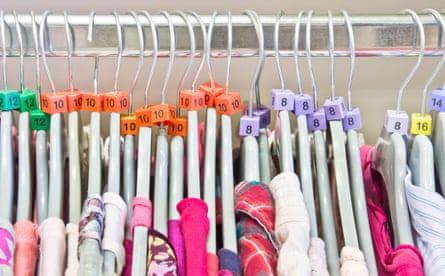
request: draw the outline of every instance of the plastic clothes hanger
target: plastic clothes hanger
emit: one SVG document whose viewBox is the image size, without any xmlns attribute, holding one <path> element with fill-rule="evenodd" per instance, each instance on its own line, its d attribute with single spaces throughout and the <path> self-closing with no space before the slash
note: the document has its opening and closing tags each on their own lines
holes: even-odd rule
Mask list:
<svg viewBox="0 0 445 276">
<path fill-rule="evenodd" d="M 108 192 L 104 194 L 105 212 L 106 214 L 104 224 L 105 225 L 102 242 L 103 250 L 103 274 L 114 273 L 120 274 L 122 270 L 124 261 L 124 249 L 122 245 L 124 236 L 126 215 L 126 204 L 120 196 L 120 157 L 121 153 L 120 132 L 120 111 L 128 109 L 128 99 L 121 93 L 117 89 L 123 50 L 124 46 L 122 26 L 121 26 L 117 12 L 113 12 L 116 21 L 116 25 L 118 42 L 118 49 L 117 62 L 114 80 L 114 92 L 104 95 L 104 110 L 112 110 L 110 117 L 110 151 L 108 173 Z M 112 107 L 117 105 L 119 106 L 116 110 Z M 118 243 L 120 247 L 113 246 Z M 118 97 L 122 97 L 118 101 Z"/>
<path fill-rule="evenodd" d="M 19 120 L 18 139 L 19 143 L 18 152 L 18 185 L 17 214 L 16 221 L 27 221 L 31 220 L 32 193 L 31 188 L 31 175 L 32 175 L 30 155 L 30 137 L 29 112 L 25 111 L 20 113 Z M 26 93 L 24 85 L 24 53 L 22 36 L 23 28 L 18 19 L 16 12 L 14 10 L 13 14 L 15 19 L 19 49 L 20 63 L 20 89 L 21 93 Z"/>
<path fill-rule="evenodd" d="M 51 115 L 50 143 L 49 189 L 48 208 L 48 217 L 39 226 L 40 241 L 41 247 L 45 249 L 40 251 L 39 264 L 39 275 L 46 275 L 50 272 L 59 275 L 63 274 L 64 268 L 65 256 L 66 252 L 65 235 L 65 226 L 62 218 L 63 186 L 62 137 L 62 114 L 58 112 Z M 56 95 L 55 88 L 46 59 L 45 40 L 45 34 L 47 18 L 50 12 L 46 11 L 42 17 L 42 22 L 40 26 L 40 45 L 43 63 L 49 82 L 52 92 L 52 96 Z"/>
<path fill-rule="evenodd" d="M 209 229 L 207 241 L 207 251 L 216 255 L 216 204 L 215 202 L 216 194 L 216 134 L 217 116 L 215 107 L 208 107 L 206 111 L 205 140 L 204 174 L 203 196 L 208 207 Z M 219 12 L 215 11 L 212 15 L 211 20 L 209 24 L 207 38 L 204 50 L 209 76 L 211 88 L 213 93 L 215 92 L 215 85 L 211 65 L 210 55 L 211 53 L 211 44 L 214 25 Z"/>
<path fill-rule="evenodd" d="M 223 241 L 223 247 L 230 250 L 235 253 L 237 252 L 237 247 L 236 228 L 234 211 L 234 197 L 233 193 L 234 185 L 232 146 L 232 132 L 231 115 L 222 114 L 221 117 L 221 166 L 220 170 L 221 178 L 221 183 L 222 211 L 223 217 L 222 221 Z M 232 49 L 232 28 L 231 13 L 229 10 L 228 15 L 228 37 L 227 62 L 225 88 L 224 94 L 227 96 L 229 93 L 229 87 L 230 73 Z"/>
<path fill-rule="evenodd" d="M 424 87 L 422 97 L 421 113 L 415 113 L 411 114 L 411 134 L 415 136 L 412 142 L 411 149 L 407 151 L 409 155 L 408 160 L 408 165 L 412 173 L 412 180 L 413 184 L 420 186 L 431 191 L 435 191 L 435 184 L 434 161 L 433 146 L 428 136 L 432 134 L 432 120 L 431 115 L 425 113 L 426 100 L 427 94 L 427 87 Z M 423 55 L 425 48 L 425 41 L 423 25 L 420 21 L 417 14 L 407 10 L 406 12 L 411 13 L 418 27 L 420 35 L 420 55 Z"/>
<path fill-rule="evenodd" d="M 375 259 L 373 246 L 368 216 L 362 169 L 361 166 L 360 148 L 358 135 L 355 129 L 361 128 L 361 122 L 359 108 L 352 108 L 352 84 L 355 67 L 355 47 L 354 34 L 348 13 L 344 10 L 340 11 L 344 16 L 349 46 L 351 62 L 349 80 L 347 90 L 347 95 L 348 105 L 346 114 L 343 120 L 343 127 L 347 133 L 347 148 L 350 178 L 352 189 L 352 196 L 360 246 L 364 254 L 368 269 L 370 275 L 378 275 Z"/>
<path fill-rule="evenodd" d="M 124 120 L 125 127 L 131 131 L 125 133 L 124 140 L 123 176 L 123 189 L 124 199 L 127 205 L 127 210 L 126 229 L 125 233 L 126 239 L 132 239 L 131 223 L 132 215 L 132 204 L 135 193 L 135 141 L 135 133 L 137 130 L 136 122 L 131 119 L 135 117 L 133 113 L 133 99 L 135 87 L 141 71 L 144 59 L 145 41 L 142 27 L 137 15 L 134 11 L 129 11 L 129 13 L 134 19 L 136 24 L 138 35 L 140 50 L 138 64 L 129 93 L 129 106 L 127 119 L 129 119 L 126 123 Z"/>
<path fill-rule="evenodd" d="M 2 184 L 1 186 L 2 190 L 0 208 L 0 217 L 10 222 L 12 221 L 13 196 L 14 194 L 14 168 L 13 164 L 15 164 L 13 156 L 12 139 L 12 124 L 13 118 L 12 109 L 17 108 L 19 95 L 17 91 L 8 90 L 6 67 L 6 49 L 5 26 L 3 10 L 1 12 L 1 17 L 0 22 L 2 41 L 2 57 L 3 79 L 3 88 L 0 106 L 3 109 L 1 114 L 0 147 L 0 174 L 2 178 Z M 8 104 L 5 96 L 11 94 L 11 106 L 7 107 Z"/>
<path fill-rule="evenodd" d="M 445 189 L 445 112 L 441 111 L 442 102 L 439 96 L 445 91 L 445 85 L 444 88 L 435 90 L 431 93 L 430 98 L 430 109 L 440 111 L 435 113 L 435 124 L 433 130 L 432 141 L 435 153 L 434 156 L 435 165 L 438 178 L 441 189 L 443 196 Z M 440 25 L 441 34 L 438 44 L 438 49 L 442 48 L 442 38 L 445 33 L 445 22 L 441 16 L 440 13 L 435 10 L 431 9 L 425 9 L 424 11 L 430 13 Z M 445 63 L 445 54 L 443 51 L 441 61 L 437 65 L 434 71 L 431 75 L 424 87 L 424 92 L 425 94 L 432 82 L 436 77 Z M 436 92 L 438 93 L 436 96 Z"/>
<path fill-rule="evenodd" d="M 420 65 L 423 58 L 423 51 L 418 56 L 417 62 L 408 75 L 402 84 L 399 90 L 396 110 L 388 110 L 386 114 L 385 124 L 377 143 L 372 153 L 372 167 L 381 174 L 387 186 L 387 191 L 388 195 L 392 226 L 394 237 L 394 246 L 405 244 L 414 245 L 411 229 L 407 204 L 405 196 L 404 179 L 406 175 L 407 156 L 406 147 L 402 135 L 407 133 L 408 127 L 408 117 L 406 113 L 400 109 L 403 93 L 406 86 Z"/>
<path fill-rule="evenodd" d="M 36 141 L 35 158 L 36 182 L 37 212 L 37 220 L 39 225 L 48 216 L 48 184 L 49 183 L 48 176 L 48 153 L 47 132 L 44 130 L 36 130 Z M 39 43 L 37 25 L 35 18 L 34 12 L 31 12 L 32 25 L 32 29 L 35 51 L 35 62 L 36 82 L 37 102 L 38 110 L 40 113 L 40 101 L 41 87 L 39 53 Z"/>
<path fill-rule="evenodd" d="M 345 148 L 345 137 L 341 120 L 329 120 L 329 133 L 331 140 L 333 149 L 335 177 L 336 182 L 341 220 L 343 227 L 343 233 L 345 245 L 357 248 L 359 248 L 359 244 L 356 229 L 352 205 L 347 164 L 347 160 Z M 334 101 L 339 98 L 335 98 L 334 68 L 334 39 L 332 15 L 331 11 L 328 11 L 329 33 L 329 51 L 331 71 L 330 75 L 331 83 L 331 101 Z M 325 114 L 327 107 L 325 103 Z M 330 106 L 328 113 L 332 110 Z"/>
<path fill-rule="evenodd" d="M 246 10 L 245 12 L 249 17 L 252 23 L 254 24 L 257 35 L 259 47 L 259 57 L 255 75 L 252 82 L 249 98 L 249 107 L 247 116 L 243 116 L 240 120 L 240 134 L 244 136 L 242 146 L 242 163 L 243 181 L 256 181 L 260 180 L 259 165 L 259 150 L 257 141 L 255 137 L 259 135 L 259 126 L 260 118 L 252 115 L 253 107 L 253 96 L 255 89 L 255 84 L 260 72 L 261 74 L 264 52 L 264 39 L 262 31 L 262 26 L 260 26 L 258 20 L 258 15 L 252 11 Z M 243 122 L 246 120 L 255 120 L 259 123 L 244 126 Z"/>
<path fill-rule="evenodd" d="M 168 175 L 169 171 L 168 164 L 168 155 L 169 153 L 167 137 L 167 131 L 162 123 L 158 131 L 156 145 L 155 183 L 154 200 L 154 223 L 153 225 L 156 230 L 165 235 L 167 234 L 167 222 L 168 212 L 167 214 L 168 206 L 167 207 L 168 199 Z M 167 20 L 169 26 L 170 42 L 170 55 L 168 67 L 161 93 L 161 103 L 165 104 L 165 93 L 172 70 L 176 48 L 175 38 L 176 40 L 175 30 L 172 22 L 169 13 L 165 11 L 161 11 L 161 13 Z"/>
<path fill-rule="evenodd" d="M 151 147 L 151 142 L 152 128 L 148 125 L 141 125 L 139 132 L 137 175 L 137 181 L 136 196 L 149 201 L 150 195 Z M 137 241 L 133 246 L 132 275 L 142 275 L 146 274 L 148 234 L 148 227 L 141 225 L 137 225 L 134 227 L 133 240 Z M 148 106 L 148 95 L 155 67 L 157 63 L 159 44 L 157 29 L 155 24 L 150 14 L 146 11 L 142 11 L 139 13 L 145 16 L 150 25 L 153 41 L 153 49 L 151 69 L 146 84 L 144 94 L 144 108 Z M 149 216 L 151 219 L 151 212 Z"/>
<path fill-rule="evenodd" d="M 326 127 L 326 121 L 323 108 L 318 108 L 318 94 L 311 59 L 311 26 L 313 11 L 310 10 L 307 17 L 305 45 L 307 62 L 312 86 L 314 114 L 308 114 L 308 126 L 312 132 L 312 141 L 314 150 L 316 179 L 320 201 L 320 212 L 321 216 L 323 237 L 326 244 L 326 251 L 328 267 L 330 274 L 334 276 L 340 274 L 339 260 L 337 238 L 335 228 L 329 176 L 327 155 L 324 134 Z M 298 19 L 297 24 L 301 21 Z"/>
<path fill-rule="evenodd" d="M 95 196 L 99 196 L 101 193 L 102 173 L 101 161 L 101 112 L 94 109 L 97 111 L 92 111 L 90 119 L 89 148 L 88 188 L 87 195 L 90 197 Z M 102 263 L 103 261 L 100 241 L 94 238 L 85 238 L 79 245 L 78 250 L 79 260 L 78 275 L 88 275 L 89 273 L 102 274 Z M 98 94 L 98 74 L 99 58 L 97 55 L 95 59 L 93 85 L 93 91 L 95 98 L 83 98 L 84 104 L 94 108 L 99 103 L 95 103 L 99 99 Z M 90 19 L 88 31 L 88 41 L 91 42 L 93 29 L 95 12 L 93 10 L 90 14 Z"/>
</svg>

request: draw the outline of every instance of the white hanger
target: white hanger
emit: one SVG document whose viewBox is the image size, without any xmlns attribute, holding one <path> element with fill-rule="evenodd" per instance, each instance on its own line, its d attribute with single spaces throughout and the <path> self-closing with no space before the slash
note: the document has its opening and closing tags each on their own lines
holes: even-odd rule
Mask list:
<svg viewBox="0 0 445 276">
<path fill-rule="evenodd" d="M 135 135 L 126 134 L 124 138 L 123 171 L 123 189 L 124 199 L 127 205 L 127 209 L 126 230 L 125 234 L 127 239 L 132 239 L 131 227 L 132 211 L 132 204 L 135 191 Z M 133 104 L 134 92 L 142 67 L 144 58 L 145 42 L 143 31 L 138 17 L 133 10 L 128 12 L 134 19 L 136 24 L 138 35 L 140 50 L 140 52 L 137 69 L 129 92 L 129 104 L 128 115 L 133 114 Z"/>
<path fill-rule="evenodd" d="M 18 149 L 18 189 L 19 187 L 17 203 L 17 217 L 16 221 L 27 221 L 31 220 L 32 199 L 31 182 L 31 175 L 30 144 L 30 138 L 29 111 L 20 112 L 19 118 L 18 141 L 19 146 Z M 22 35 L 23 28 L 18 19 L 16 12 L 14 10 L 13 14 L 15 19 L 18 40 L 18 44 L 20 51 L 20 90 L 23 94 L 25 92 L 24 81 L 24 55 Z"/>
<path fill-rule="evenodd" d="M 148 199 L 150 198 L 150 178 L 151 156 L 151 141 L 152 129 L 148 126 L 141 126 L 139 130 L 138 158 L 137 183 L 136 196 Z M 146 274 L 148 229 L 143 226 L 136 226 L 134 230 L 134 240 L 138 242 L 133 243 L 133 247 L 132 275 L 141 275 Z M 151 69 L 146 84 L 144 94 L 144 106 L 148 107 L 148 94 L 152 79 L 155 67 L 157 63 L 159 44 L 157 29 L 155 24 L 150 14 L 146 11 L 141 11 L 141 14 L 145 16 L 150 25 L 153 41 L 153 49 Z"/>
<path fill-rule="evenodd" d="M 69 140 L 68 144 L 69 158 L 69 221 L 72 223 L 78 224 L 80 219 L 81 207 L 81 176 L 80 161 L 79 138 L 79 115 L 77 111 L 69 112 L 68 119 L 68 128 Z M 72 53 L 74 46 L 74 42 L 71 42 L 71 38 L 75 38 L 68 20 L 68 16 L 66 12 L 64 12 L 64 16 L 68 59 L 68 63 L 69 85 L 70 93 L 74 93 L 73 79 L 72 74 Z"/>
<path fill-rule="evenodd" d="M 405 143 L 402 137 L 402 133 L 396 132 L 390 133 L 385 127 L 391 127 L 387 124 L 383 129 L 380 137 L 376 145 L 372 154 L 372 167 L 378 171 L 382 176 L 387 186 L 388 197 L 391 216 L 392 227 L 394 235 L 394 245 L 397 246 L 400 244 L 414 244 L 410 226 L 409 214 L 405 196 L 404 179 L 406 174 L 407 156 Z M 396 114 L 400 115 L 405 113 L 400 109 L 403 93 L 406 86 L 420 65 L 423 58 L 423 51 L 421 51 L 418 56 L 417 62 L 408 75 L 399 89 Z M 418 25 L 418 29 L 422 30 L 420 21 L 415 13 L 411 11 L 403 10 L 412 16 Z M 400 124 L 400 121 L 395 122 Z"/>
<path fill-rule="evenodd" d="M 352 196 L 354 207 L 354 211 L 357 224 L 357 228 L 360 247 L 363 251 L 368 269 L 370 275 L 378 275 L 374 253 L 374 251 L 369 223 L 366 200 L 361 163 L 359 140 L 357 132 L 353 129 L 349 129 L 347 132 L 347 140 L 349 168 L 352 191 Z M 351 65 L 347 91 L 348 107 L 348 111 L 353 111 L 351 95 L 352 97 L 352 90 L 351 92 L 354 71 L 355 69 L 355 44 L 353 31 L 349 16 L 345 10 L 342 10 L 347 31 L 351 61 Z"/>
<path fill-rule="evenodd" d="M 347 164 L 347 160 L 345 148 L 345 136 L 343 130 L 342 122 L 339 120 L 329 121 L 329 132 L 333 148 L 335 177 L 336 181 L 339 207 L 345 245 L 357 248 L 359 247 L 353 211 L 351 198 L 350 194 L 349 179 Z M 334 34 L 332 16 L 331 11 L 328 11 L 329 32 L 329 50 L 331 73 L 330 72 L 331 86 L 331 99 L 335 99 L 334 67 Z"/>
<path fill-rule="evenodd" d="M 215 168 L 216 164 L 216 132 L 217 118 L 216 109 L 213 107 L 208 107 L 206 112 L 205 137 L 206 141 L 205 146 L 204 169 L 204 175 L 203 196 L 208 207 L 209 231 L 206 246 L 208 252 L 216 254 L 216 205 L 215 201 L 216 195 L 215 191 L 216 189 L 216 173 Z M 213 35 L 213 29 L 216 18 L 219 13 L 215 11 L 212 16 L 208 29 L 207 39 L 205 42 L 205 46 L 204 51 L 210 80 L 211 88 L 215 89 L 214 79 L 213 77 L 210 59 L 212 35 Z"/>
<path fill-rule="evenodd" d="M 231 117 L 228 115 L 221 115 L 221 167 L 220 171 L 221 177 L 222 208 L 223 220 L 222 224 L 223 232 L 223 247 L 237 253 L 237 242 L 234 208 L 234 197 L 233 193 L 234 185 L 233 164 L 232 147 L 232 130 Z M 229 10 L 228 15 L 228 38 L 227 61 L 226 79 L 225 88 L 225 94 L 227 95 L 229 91 L 230 68 L 231 64 L 232 46 L 232 28 L 231 13 Z"/>
<path fill-rule="evenodd" d="M 435 120 L 435 124 L 433 128 L 432 142 L 433 144 L 435 154 L 434 155 L 434 160 L 438 177 L 439 183 L 441 186 L 442 194 L 445 189 L 445 171 L 440 168 L 445 168 L 445 112 L 436 112 Z M 442 52 L 442 57 L 440 61 L 437 65 L 435 69 L 426 83 L 424 87 L 423 93 L 425 96 L 429 88 L 429 87 L 440 71 L 445 63 L 445 52 Z M 426 9 L 423 11 L 429 12 L 435 19 L 440 25 L 441 33 L 439 37 L 441 38 L 445 33 L 445 21 L 440 14 L 440 13 L 433 9 Z M 441 39 L 438 42 L 438 49 L 441 49 L 442 43 Z M 425 105 L 425 102 L 422 102 L 423 106 Z"/>
<path fill-rule="evenodd" d="M 47 135 L 46 131 L 38 130 L 36 134 L 36 146 L 35 153 L 36 159 L 35 163 L 36 177 L 36 191 L 38 218 L 39 225 L 47 216 L 48 212 L 48 164 L 47 141 Z M 31 12 L 32 28 L 33 37 L 35 50 L 35 61 L 36 81 L 36 85 L 37 101 L 38 109 L 40 109 L 40 95 L 41 91 L 40 86 L 40 74 L 39 51 L 39 47 L 37 25 L 35 18 L 34 12 Z"/>
<path fill-rule="evenodd" d="M 328 164 L 324 134 L 324 130 L 321 128 L 312 132 L 312 137 L 314 150 L 315 160 L 316 182 L 318 186 L 318 190 L 320 201 L 320 210 L 322 225 L 323 236 L 326 244 L 326 248 L 328 267 L 330 274 L 334 276 L 339 274 L 339 260 L 337 240 L 335 229 L 332 200 L 331 199 L 331 194 L 329 173 L 327 165 Z M 306 28 L 306 54 L 308 67 L 311 80 L 314 103 L 314 112 L 318 112 L 317 89 L 312 65 L 311 58 L 311 25 L 313 12 L 311 9 L 308 13 Z M 297 24 L 302 20 L 298 19 Z"/>
<path fill-rule="evenodd" d="M 250 135 L 243 138 L 242 147 L 242 163 L 243 181 L 260 181 L 259 163 L 260 165 L 259 156 L 259 150 L 257 141 L 255 137 Z M 249 98 L 249 104 L 248 117 L 252 118 L 252 107 L 253 96 L 255 89 L 257 80 L 262 70 L 262 66 L 264 58 L 264 37 L 262 27 L 259 22 L 257 14 L 249 10 L 244 11 L 249 17 L 253 24 L 254 24 L 258 40 L 259 48 L 259 58 L 255 74 L 252 83 Z"/>
<path fill-rule="evenodd" d="M 48 213 L 48 217 L 53 217 L 62 218 L 63 188 L 63 173 L 64 169 L 62 157 L 63 152 L 62 143 L 62 114 L 58 113 L 51 115 L 50 144 L 50 150 L 49 183 Z M 42 23 L 40 27 L 40 45 L 44 67 L 51 87 L 52 93 L 55 93 L 56 91 L 49 69 L 46 59 L 45 44 L 44 38 L 45 34 L 44 34 L 47 17 L 50 12 L 47 11 L 43 14 Z"/>
<path fill-rule="evenodd" d="M 1 119 L 0 142 L 1 140 L 0 149 L 0 174 L 2 178 L 2 190 L 0 208 L 0 217 L 11 222 L 12 220 L 12 213 L 14 189 L 14 166 L 12 142 L 12 122 L 13 124 L 12 110 L 3 110 Z M 8 92 L 8 87 L 6 69 L 6 46 L 5 29 L 4 14 L 1 10 L 0 17 L 1 24 L 0 22 L 2 41 L 2 56 L 3 78 L 3 90 Z M 18 92 L 10 91 L 12 93 L 17 93 L 17 101 L 18 99 Z"/>
<path fill-rule="evenodd" d="M 157 133 L 155 175 L 154 208 L 154 218 L 153 227 L 158 231 L 166 235 L 167 233 L 167 221 L 168 213 L 167 215 L 168 205 L 167 207 L 168 199 L 168 175 L 169 171 L 168 164 L 168 157 L 169 151 L 167 137 L 167 131 L 162 123 Z M 176 47 L 175 42 L 176 37 L 174 28 L 169 13 L 162 10 L 161 14 L 166 17 L 169 26 L 170 42 L 170 54 L 169 63 L 161 94 L 161 103 L 165 103 L 165 93 L 172 69 Z"/>
<path fill-rule="evenodd" d="M 92 112 L 90 119 L 89 147 L 89 151 L 88 155 L 89 159 L 88 184 L 88 195 L 95 195 L 93 194 L 101 195 L 102 181 L 102 172 L 101 137 L 101 112 Z M 97 55 L 95 58 L 94 74 L 93 85 L 94 93 L 98 95 L 98 74 L 99 58 Z M 88 30 L 88 41 L 92 43 L 92 38 L 95 12 L 93 10 L 90 14 L 90 22 Z"/>
</svg>

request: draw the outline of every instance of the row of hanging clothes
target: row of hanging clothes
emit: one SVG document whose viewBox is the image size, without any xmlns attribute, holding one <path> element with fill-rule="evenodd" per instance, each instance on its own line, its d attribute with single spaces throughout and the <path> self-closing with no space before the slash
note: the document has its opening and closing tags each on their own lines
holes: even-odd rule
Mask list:
<svg viewBox="0 0 445 276">
<path fill-rule="evenodd" d="M 445 201 L 442 195 L 445 190 L 445 93 L 442 89 L 428 90 L 445 62 L 442 41 L 445 25 L 443 15 L 431 8 L 418 13 L 408 9 L 395 16 L 399 25 L 414 26 L 415 34 L 408 43 L 415 46 L 403 54 L 417 55 L 417 61 L 400 88 L 396 109 L 387 111 L 381 134 L 375 146 L 365 145 L 359 108 L 352 104 L 352 88 L 356 56 L 364 56 L 367 49 L 356 52 L 353 23 L 346 10 L 334 17 L 330 11 L 321 23 L 327 30 L 326 56 L 330 59 L 330 97 L 320 106 L 312 65 L 313 11 L 301 12 L 292 17 L 292 30 L 285 38 L 292 43 L 292 50 L 283 55 L 280 48 L 280 26 L 284 13 L 269 18 L 269 30 L 265 29 L 261 16 L 250 10 L 245 11 L 240 22 L 254 27 L 258 48 L 254 50 L 258 61 L 247 100 L 230 90 L 231 57 L 245 54 L 233 51 L 234 38 L 231 13 L 201 16 L 193 12 L 162 12 L 155 16 L 145 11 L 106 15 L 71 16 L 67 15 L 0 13 L 3 88 L 0 92 L 1 123 L 0 136 L 0 275 L 375 275 L 441 275 L 445 269 L 445 238 L 442 230 L 445 224 Z M 118 43 L 118 54 L 112 53 L 117 59 L 113 92 L 98 92 L 99 53 L 93 46 L 82 55 L 95 57 L 93 93 L 74 87 L 72 59 L 83 54 L 79 49 L 79 25 L 88 42 L 92 42 L 97 34 L 100 24 L 113 27 Z M 437 55 L 441 59 L 424 88 L 420 112 L 410 116 L 400 108 L 404 91 L 426 55 Z M 335 95 L 334 64 L 336 55 L 334 24 L 344 27 L 348 49 L 341 54 L 351 59 L 346 99 Z M 136 29 L 138 63 L 129 93 L 118 90 L 121 61 L 125 53 L 125 31 L 128 26 Z M 270 92 L 270 105 L 261 104 L 259 84 L 266 56 L 274 57 L 281 85 Z M 57 91 L 46 56 L 67 57 L 69 90 Z M 212 43 L 215 39 L 227 42 L 226 49 L 217 53 L 226 59 L 225 85 L 217 84 L 212 72 Z M 167 86 L 175 69 L 174 62 L 177 55 L 189 57 L 177 89 L 176 105 L 166 101 Z M 294 57 L 298 87 L 296 94 L 286 86 L 280 62 L 280 56 Z M 150 91 L 159 56 L 169 58 L 160 96 Z M 152 56 L 142 103 L 134 102 L 136 84 L 143 70 L 144 58 Z M 20 88 L 8 88 L 7 59 L 19 59 Z M 313 90 L 311 94 L 303 92 L 299 60 L 305 56 Z M 34 59 L 35 89 L 25 88 L 25 59 Z M 51 29 L 57 20 L 66 43 L 64 53 L 52 43 Z M 189 49 L 178 54 L 176 24 L 187 30 Z M 424 31 L 427 25 L 437 27 L 436 50 L 426 46 L 432 35 Z M 214 37 L 214 30 L 220 17 L 225 19 L 225 37 Z M 41 65 L 49 82 L 50 92 L 41 92 Z M 267 52 L 265 31 L 273 35 L 273 51 Z M 198 85 L 202 70 L 207 65 L 209 81 Z M 105 113 L 108 117 L 109 136 L 102 132 Z M 398 52 L 402 49 L 375 49 L 379 52 Z M 240 145 L 233 144 L 234 133 L 240 136 Z M 242 115 L 238 123 L 231 118 L 239 111 Z M 81 113 L 88 117 L 88 122 L 80 123 Z M 166 40 L 169 51 L 160 51 Z M 197 68 L 192 70 L 195 59 L 200 59 Z M 159 32 L 159 25 L 167 27 L 166 32 Z M 426 112 L 428 95 L 431 114 Z M 197 50 L 198 36 L 203 48 Z M 206 117 L 201 122 L 198 113 Z"/>
</svg>

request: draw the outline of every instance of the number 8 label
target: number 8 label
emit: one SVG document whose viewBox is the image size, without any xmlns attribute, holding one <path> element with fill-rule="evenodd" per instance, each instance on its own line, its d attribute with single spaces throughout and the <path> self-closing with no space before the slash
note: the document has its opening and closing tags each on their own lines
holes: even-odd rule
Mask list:
<svg viewBox="0 0 445 276">
<path fill-rule="evenodd" d="M 239 129 L 240 136 L 257 136 L 259 135 L 260 123 L 260 117 L 256 116 L 248 117 L 250 116 L 244 115 L 243 115 L 240 120 L 240 131 Z"/>
<path fill-rule="evenodd" d="M 391 110 L 387 110 L 386 114 L 385 123 L 385 128 L 387 132 L 392 133 L 398 133 L 405 134 L 408 132 L 409 122 L 409 118 L 406 112 L 402 111 Z"/>
</svg>

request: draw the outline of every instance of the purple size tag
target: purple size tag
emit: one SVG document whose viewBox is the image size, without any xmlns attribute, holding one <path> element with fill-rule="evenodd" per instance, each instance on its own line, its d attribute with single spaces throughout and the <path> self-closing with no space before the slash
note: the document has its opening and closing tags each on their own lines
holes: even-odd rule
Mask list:
<svg viewBox="0 0 445 276">
<path fill-rule="evenodd" d="M 442 88 L 438 88 L 434 90 L 430 93 L 429 107 L 431 110 L 440 111 L 445 111 L 445 90 L 444 92 Z"/>
<path fill-rule="evenodd" d="M 10 232 L 6 229 L 4 228 L 0 228 L 0 250 L 2 253 L 0 259 L 0 265 L 6 265 L 11 266 L 12 264 L 13 255 L 12 253 L 12 249 L 14 242 L 14 238 Z"/>
<path fill-rule="evenodd" d="M 409 124 L 409 117 L 407 113 L 405 111 L 387 110 L 385 120 L 385 128 L 387 132 L 392 133 L 396 132 L 398 133 L 405 134 L 408 132 Z"/>
<path fill-rule="evenodd" d="M 336 97 L 333 99 L 326 99 L 325 103 L 324 103 L 323 107 L 325 111 L 326 118 L 328 121 L 331 120 L 342 120 L 344 117 L 346 112 L 345 111 L 344 99 L 340 96 L 341 97 Z"/>
<path fill-rule="evenodd" d="M 354 107 L 351 111 L 347 111 L 342 121 L 343 128 L 345 131 L 350 130 L 354 130 L 362 128 L 362 124 L 361 120 L 360 111 L 358 107 Z"/>
<path fill-rule="evenodd" d="M 252 115 L 260 118 L 260 128 L 266 128 L 271 122 L 271 113 L 270 109 L 266 106 L 261 104 L 260 106 L 255 105 L 253 106 Z"/>
<path fill-rule="evenodd" d="M 272 89 L 271 98 L 271 107 L 275 110 L 285 110 L 290 111 L 294 109 L 294 100 L 295 94 L 291 91 L 288 89 Z"/>
<path fill-rule="evenodd" d="M 260 123 L 260 117 L 254 116 L 250 117 L 246 115 L 243 115 L 240 119 L 240 128 L 239 130 L 240 136 L 257 136 L 259 135 Z"/>
<path fill-rule="evenodd" d="M 293 111 L 296 116 L 301 115 L 307 115 L 313 113 L 313 102 L 312 97 L 308 94 L 296 94 L 294 100 L 294 109 Z"/>
<path fill-rule="evenodd" d="M 327 127 L 326 117 L 323 108 L 319 108 L 317 111 L 307 115 L 307 119 L 308 129 L 311 131 L 321 130 L 325 130 Z"/>
</svg>

